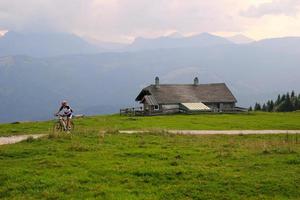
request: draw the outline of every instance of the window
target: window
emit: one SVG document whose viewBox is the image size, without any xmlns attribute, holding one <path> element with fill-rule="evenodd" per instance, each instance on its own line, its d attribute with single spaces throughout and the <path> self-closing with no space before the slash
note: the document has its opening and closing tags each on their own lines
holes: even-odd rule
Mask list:
<svg viewBox="0 0 300 200">
<path fill-rule="evenodd" d="M 154 108 L 154 110 L 159 110 L 159 105 L 155 105 Z"/>
</svg>

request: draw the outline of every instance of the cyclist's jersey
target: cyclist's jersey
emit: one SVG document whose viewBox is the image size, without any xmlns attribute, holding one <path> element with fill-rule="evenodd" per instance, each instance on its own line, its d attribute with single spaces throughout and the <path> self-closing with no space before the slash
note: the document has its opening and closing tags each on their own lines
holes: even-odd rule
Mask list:
<svg viewBox="0 0 300 200">
<path fill-rule="evenodd" d="M 61 106 L 59 110 L 60 113 L 61 111 L 65 114 L 64 115 L 68 116 L 72 115 L 73 111 L 70 106 L 66 105 L 68 106 Z"/>
</svg>

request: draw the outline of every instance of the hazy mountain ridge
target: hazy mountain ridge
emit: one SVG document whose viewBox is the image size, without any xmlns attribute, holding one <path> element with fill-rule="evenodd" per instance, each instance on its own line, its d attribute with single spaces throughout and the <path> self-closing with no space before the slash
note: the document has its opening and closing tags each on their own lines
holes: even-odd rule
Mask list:
<svg viewBox="0 0 300 200">
<path fill-rule="evenodd" d="M 70 54 L 83 54 L 96 53 L 100 51 L 94 46 L 88 43 L 81 38 L 72 34 L 62 33 L 21 33 L 12 31 L 8 31 L 4 36 L 0 38 L 0 56 L 13 55 L 26 55 L 36 57 L 41 57 L 56 56 Z"/>
<path fill-rule="evenodd" d="M 238 44 L 246 44 L 251 43 L 256 41 L 248 37 L 241 34 L 237 34 L 239 35 L 235 35 L 230 37 L 225 38 L 232 42 Z"/>
<path fill-rule="evenodd" d="M 62 55 L 54 57 L 38 58 L 27 56 L 0 56 L 0 123 L 5 121 L 47 119 L 52 117 L 52 113 L 57 109 L 60 100 L 65 99 L 70 100 L 76 112 L 92 114 L 118 112 L 120 107 L 135 105 L 134 100 L 140 89 L 152 83 L 155 76 L 159 76 L 162 83 L 191 83 L 195 76 L 199 77 L 200 83 L 219 82 L 225 82 L 231 89 L 239 101 L 239 105 L 248 106 L 256 102 L 276 97 L 278 93 L 294 90 L 300 91 L 300 81 L 298 75 L 300 71 L 300 38 L 295 37 L 271 39 L 240 45 L 217 38 L 208 34 L 202 36 L 188 39 L 193 40 L 207 37 L 206 42 L 196 47 L 184 46 L 169 48 L 148 49 L 142 48 L 138 50 L 123 52 L 100 53 L 73 55 Z M 176 37 L 167 41 L 176 41 L 180 38 Z M 222 41 L 218 45 L 213 42 Z M 152 39 L 157 42 L 161 39 Z M 186 38 L 180 41 L 186 41 Z"/>
<path fill-rule="evenodd" d="M 26 55 L 34 57 L 49 57 L 65 55 L 70 55 L 87 54 L 107 52 L 119 52 L 134 51 L 158 49 L 179 48 L 202 47 L 231 44 L 232 42 L 224 38 L 207 33 L 204 33 L 188 37 L 180 36 L 179 33 L 157 38 L 137 38 L 130 44 L 125 44 L 109 42 L 104 42 L 89 38 L 85 39 L 73 34 L 63 33 L 41 33 L 19 32 L 9 31 L 2 37 L 0 37 L 0 56 L 15 55 Z"/>
<path fill-rule="evenodd" d="M 286 42 L 286 38 L 277 39 L 274 45 L 269 41 L 265 41 L 244 45 L 233 44 L 196 48 L 181 48 L 149 50 L 118 53 L 107 53 L 84 55 L 70 55 L 47 58 L 34 58 L 26 56 L 8 56 L 0 58 L 0 113 L 6 113 L 0 115 L 0 121 L 8 121 L 32 119 L 42 119 L 51 118 L 52 114 L 57 108 L 61 99 L 69 99 L 76 112 L 92 114 L 118 112 L 120 107 L 135 105 L 134 100 L 141 88 L 153 82 L 154 77 L 158 75 L 161 79 L 161 83 L 192 83 L 194 76 L 199 76 L 200 83 L 219 82 L 225 82 L 230 88 L 239 101 L 239 105 L 248 106 L 256 102 L 276 97 L 278 93 L 294 90 L 300 91 L 300 81 L 298 75 L 300 71 L 299 49 L 300 42 L 297 46 L 298 39 L 292 38 L 294 47 L 291 50 L 287 48 L 281 49 L 280 41 Z"/>
<path fill-rule="evenodd" d="M 228 40 L 224 38 L 207 33 L 203 33 L 198 35 L 187 37 L 174 37 L 173 35 L 156 38 L 151 39 L 143 38 L 136 38 L 132 44 L 128 46 L 127 50 L 146 50 L 176 48 L 180 48 L 201 47 L 206 47 L 220 45 L 227 45 L 232 43 Z"/>
</svg>

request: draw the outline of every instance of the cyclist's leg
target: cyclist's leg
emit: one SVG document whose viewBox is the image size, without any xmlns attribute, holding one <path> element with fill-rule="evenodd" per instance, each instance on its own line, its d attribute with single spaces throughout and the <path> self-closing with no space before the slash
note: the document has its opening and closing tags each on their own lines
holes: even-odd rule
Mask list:
<svg viewBox="0 0 300 200">
<path fill-rule="evenodd" d="M 67 116 L 67 129 L 70 130 L 71 128 L 71 124 L 72 114 L 71 114 Z"/>
<path fill-rule="evenodd" d="M 67 130 L 67 128 L 66 121 L 64 117 L 61 117 L 60 120 L 61 124 L 65 131 Z"/>
</svg>

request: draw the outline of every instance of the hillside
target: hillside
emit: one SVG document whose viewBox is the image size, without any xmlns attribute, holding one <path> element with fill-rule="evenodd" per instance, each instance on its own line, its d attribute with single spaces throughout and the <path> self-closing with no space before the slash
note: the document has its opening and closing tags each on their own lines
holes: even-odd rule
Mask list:
<svg viewBox="0 0 300 200">
<path fill-rule="evenodd" d="M 250 112 L 251 113 L 231 114 L 211 114 L 189 115 L 151 116 L 153 117 L 131 117 L 115 115 L 108 115 L 92 116 L 81 119 L 74 119 L 77 131 L 89 130 L 96 131 L 102 130 L 103 131 L 132 130 L 151 130 L 159 132 L 165 130 L 300 130 L 300 126 L 299 122 L 300 118 L 300 112 L 282 113 Z M 52 131 L 54 121 L 45 121 L 43 122 L 28 122 L 16 124 L 0 124 L 0 135 L 36 134 L 53 132 Z"/>
<path fill-rule="evenodd" d="M 204 135 L 200 136 L 168 134 L 162 131 L 163 128 L 196 129 L 260 129 L 271 128 L 300 129 L 299 125 L 300 113 L 252 113 L 241 115 L 187 115 L 155 117 L 140 117 L 98 116 L 75 120 L 76 130 L 70 134 L 57 134 L 49 133 L 50 122 L 29 123 L 0 125 L 0 133 L 19 134 L 47 131 L 49 135 L 43 138 L 36 140 L 31 139 L 17 144 L 0 146 L 0 197 L 8 199 L 94 199 L 181 199 L 297 199 L 300 195 L 297 183 L 300 178 L 299 172 L 300 156 L 299 140 L 298 135 L 237 135 L 233 136 L 215 135 Z M 150 129 L 151 133 L 129 134 L 119 134 L 116 129 Z"/>
</svg>

